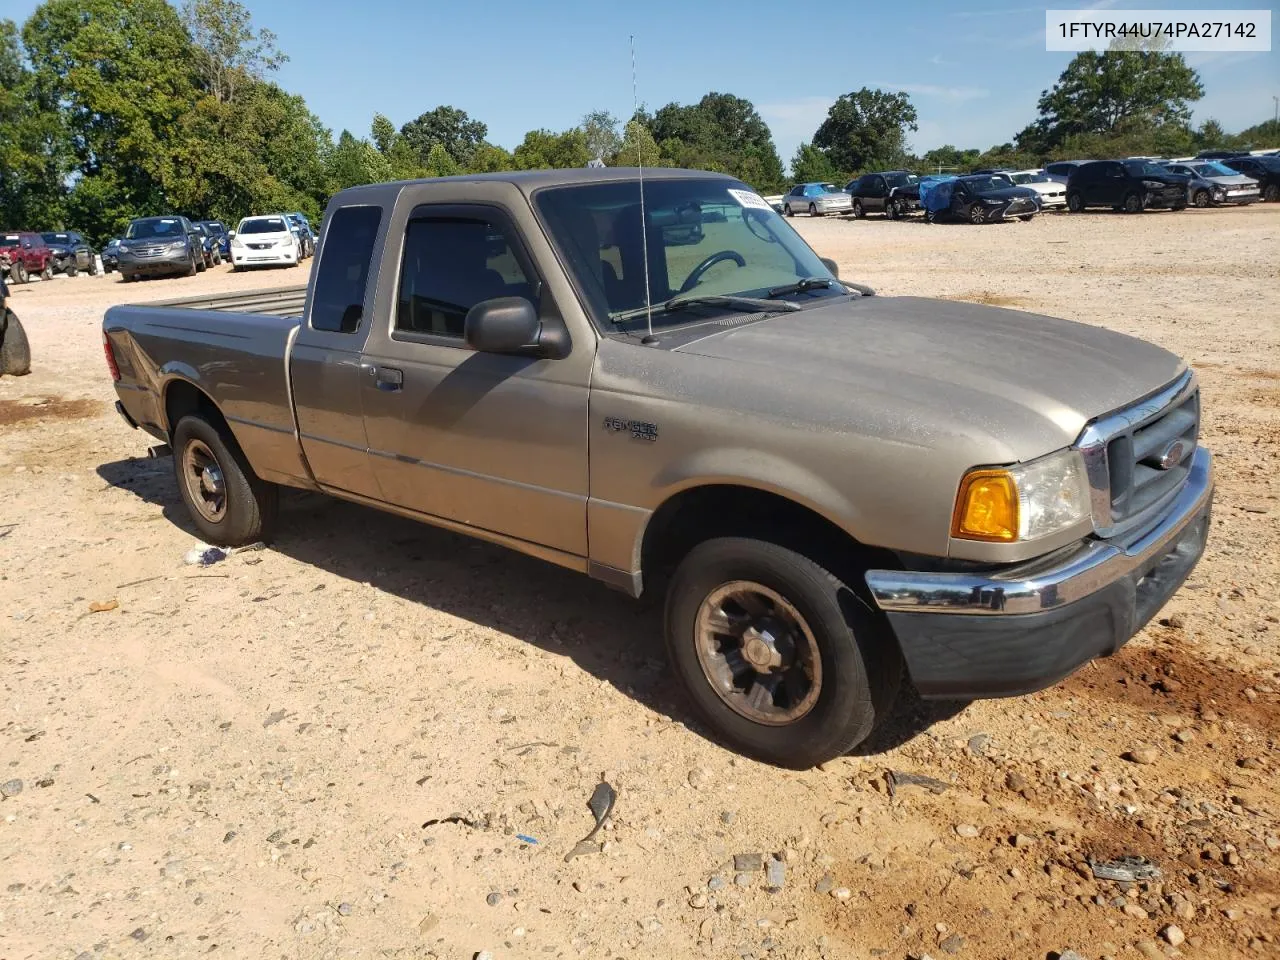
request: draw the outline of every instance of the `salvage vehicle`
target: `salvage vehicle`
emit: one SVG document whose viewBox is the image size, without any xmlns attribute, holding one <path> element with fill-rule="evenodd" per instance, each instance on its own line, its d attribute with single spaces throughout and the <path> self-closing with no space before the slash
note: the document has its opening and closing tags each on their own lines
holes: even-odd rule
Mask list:
<svg viewBox="0 0 1280 960">
<path fill-rule="evenodd" d="M 1263 201 L 1272 202 L 1280 201 L 1280 157 L 1263 155 L 1232 158 L 1221 161 L 1223 165 L 1234 171 L 1257 180 Z"/>
<path fill-rule="evenodd" d="M 45 232 L 40 235 L 54 255 L 54 271 L 62 273 L 69 277 L 74 277 L 82 270 L 92 275 L 98 275 L 97 254 L 83 236 L 76 232 Z"/>
<path fill-rule="evenodd" d="M 195 238 L 199 241 L 202 260 L 201 270 L 222 264 L 222 256 L 218 239 L 200 222 L 193 222 L 192 227 Z"/>
<path fill-rule="evenodd" d="M 248 544 L 271 536 L 281 486 L 317 491 L 500 544 L 593 577 L 631 595 L 665 595 L 664 626 L 672 668 L 713 731 L 739 750 L 774 764 L 805 768 L 848 752 L 887 716 L 905 672 L 922 696 L 955 699 L 1017 695 L 1053 684 L 1093 658 L 1114 653 L 1162 607 L 1203 553 L 1213 486 L 1211 454 L 1199 445 L 1200 399 L 1196 376 L 1174 353 L 1104 328 L 971 303 L 875 295 L 871 288 L 842 279 L 759 194 L 730 176 L 685 170 L 607 168 L 527 171 L 360 186 L 334 195 L 308 286 L 109 308 L 103 322 L 105 353 L 125 423 L 148 432 L 173 459 L 177 488 L 201 537 L 218 545 Z M 702 241 L 668 246 L 651 218 L 702 223 Z"/>
<path fill-rule="evenodd" d="M 254 266 L 297 266 L 302 258 L 303 243 L 295 233 L 286 217 L 282 215 L 246 217 L 231 234 L 232 265 L 234 270 L 242 270 Z"/>
<path fill-rule="evenodd" d="M 940 196 L 949 190 L 949 200 L 945 205 L 925 204 L 926 219 L 932 223 L 944 219 L 963 221 L 977 225 L 997 222 L 1008 219 L 1030 221 L 1039 210 L 1038 194 L 1030 188 L 1015 185 L 1007 174 L 971 175 L 956 178 L 952 181 L 941 183 Z"/>
<path fill-rule="evenodd" d="M 828 213 L 847 213 L 852 209 L 851 200 L 848 194 L 842 191 L 834 183 L 820 183 L 815 182 L 798 184 L 786 194 L 783 201 L 783 211 L 786 216 L 794 216 L 797 211 L 806 212 L 812 217 L 822 216 Z"/>
<path fill-rule="evenodd" d="M 1067 182 L 1067 208 L 1075 214 L 1091 207 L 1106 206 L 1129 213 L 1137 213 L 1154 208 L 1166 208 L 1176 211 L 1186 209 L 1188 178 L 1171 172 L 1153 162 L 1142 160 L 1104 160 L 1085 163 L 1073 170 Z"/>
<path fill-rule="evenodd" d="M 1064 184 L 1051 178 L 1038 168 L 1030 170 L 1014 171 L 1006 174 L 1013 184 L 1026 187 L 1034 191 L 1037 195 L 1041 210 L 1058 209 L 1066 209 L 1066 189 Z"/>
<path fill-rule="evenodd" d="M 54 274 L 54 254 L 40 234 L 28 231 L 14 231 L 12 232 L 0 232 L 0 250 L 8 254 L 10 265 L 8 274 L 10 282 L 17 284 L 26 283 L 33 276 L 38 276 L 43 280 L 51 280 Z"/>
<path fill-rule="evenodd" d="M 1162 164 L 1170 172 L 1188 176 L 1188 199 L 1190 204 L 1202 208 L 1213 205 L 1254 203 L 1261 198 L 1257 181 L 1226 166 L 1218 161 L 1210 161 L 1170 162 Z"/>
<path fill-rule="evenodd" d="M 296 212 L 284 214 L 301 246 L 300 253 L 302 259 L 307 259 L 314 255 L 315 247 L 315 234 L 308 220 L 302 213 Z"/>
<path fill-rule="evenodd" d="M 111 273 L 118 268 L 118 263 L 119 253 L 118 248 L 122 238 L 111 238 L 104 246 L 101 253 L 101 257 L 104 273 Z"/>
<path fill-rule="evenodd" d="M 197 226 L 202 227 L 206 234 L 214 238 L 217 249 L 222 259 L 230 259 L 230 237 L 227 228 L 221 221 L 213 220 L 196 221 Z"/>
<path fill-rule="evenodd" d="M 906 171 L 888 171 L 866 174 L 849 182 L 844 191 L 850 195 L 852 212 L 855 218 L 862 218 L 869 212 L 883 212 L 888 219 L 897 219 L 908 214 L 919 205 L 919 177 Z"/>
<path fill-rule="evenodd" d="M 30 348 L 25 332 L 16 315 L 9 308 L 9 290 L 3 276 L 0 276 L 0 375 L 24 376 L 30 372 Z"/>
<path fill-rule="evenodd" d="M 140 218 L 131 221 L 117 250 L 118 267 L 123 282 L 130 282 L 141 276 L 181 275 L 190 277 L 205 269 L 201 236 L 186 217 L 176 215 Z"/>
</svg>

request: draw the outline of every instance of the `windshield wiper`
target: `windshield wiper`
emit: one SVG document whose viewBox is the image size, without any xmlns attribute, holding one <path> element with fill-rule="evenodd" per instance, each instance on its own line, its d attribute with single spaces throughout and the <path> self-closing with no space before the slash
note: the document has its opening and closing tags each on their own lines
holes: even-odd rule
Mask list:
<svg viewBox="0 0 1280 960">
<path fill-rule="evenodd" d="M 806 277 L 794 283 L 770 289 L 767 296 L 772 299 L 796 293 L 800 293 L 815 289 L 829 288 L 833 285 L 842 281 L 828 278 Z"/>
<path fill-rule="evenodd" d="M 674 312 L 693 306 L 723 307 L 736 310 L 762 312 L 788 312 L 801 309 L 798 304 L 774 301 L 765 299 L 730 295 L 708 295 L 675 298 L 659 303 L 653 304 L 651 309 L 654 314 Z M 614 325 L 643 316 L 649 312 L 649 308 L 640 307 L 612 314 L 610 318 Z"/>
</svg>

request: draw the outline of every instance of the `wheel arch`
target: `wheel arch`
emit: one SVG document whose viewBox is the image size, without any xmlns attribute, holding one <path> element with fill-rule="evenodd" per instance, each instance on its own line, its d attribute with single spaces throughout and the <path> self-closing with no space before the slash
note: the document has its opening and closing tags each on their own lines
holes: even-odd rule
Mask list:
<svg viewBox="0 0 1280 960">
<path fill-rule="evenodd" d="M 184 417 L 191 414 L 201 414 L 227 436 L 234 439 L 234 433 L 228 421 L 210 395 L 194 382 L 194 377 L 190 378 L 183 375 L 173 375 L 162 387 L 162 405 L 165 431 L 171 439 L 177 423 Z"/>
</svg>

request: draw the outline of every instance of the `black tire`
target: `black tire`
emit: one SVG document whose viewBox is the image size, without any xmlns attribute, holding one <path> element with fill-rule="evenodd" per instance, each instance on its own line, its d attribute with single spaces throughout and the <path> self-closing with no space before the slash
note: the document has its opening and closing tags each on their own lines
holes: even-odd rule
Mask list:
<svg viewBox="0 0 1280 960">
<path fill-rule="evenodd" d="M 1187 203 L 1181 203 L 1179 204 L 1174 204 L 1170 209 L 1174 212 L 1185 210 L 1187 207 Z"/>
<path fill-rule="evenodd" d="M 278 488 L 256 476 L 234 439 L 201 414 L 192 414 L 182 418 L 173 430 L 172 443 L 175 477 L 180 495 L 201 535 L 207 542 L 222 546 L 239 546 L 267 539 L 271 534 L 277 514 Z M 220 475 L 222 498 L 221 514 L 211 509 L 207 501 L 197 502 L 202 480 L 196 475 L 189 484 L 186 474 L 191 465 L 187 453 L 208 452 Z"/>
<path fill-rule="evenodd" d="M 1280 201 L 1280 185 L 1273 183 L 1266 186 L 1263 192 L 1262 197 L 1265 202 L 1275 202 Z"/>
<path fill-rule="evenodd" d="M 1144 210 L 1145 204 L 1142 196 L 1135 191 L 1128 194 L 1124 197 L 1123 206 L 1124 213 L 1139 213 Z"/>
<path fill-rule="evenodd" d="M 861 219 L 866 216 L 866 212 L 860 199 L 855 198 L 852 203 L 852 211 L 854 218 Z"/>
<path fill-rule="evenodd" d="M 936 223 L 936 214 L 931 210 L 926 209 L 924 213 L 924 219 L 927 224 L 932 224 Z"/>
<path fill-rule="evenodd" d="M 1035 215 L 1034 213 L 1030 214 L 1019 215 L 1018 219 L 1023 222 L 1028 222 L 1032 220 Z"/>
<path fill-rule="evenodd" d="M 886 201 L 884 214 L 886 219 L 895 220 L 900 216 L 898 203 L 894 200 Z"/>
<path fill-rule="evenodd" d="M 819 215 L 815 204 L 810 202 L 808 210 L 809 217 L 816 217 Z"/>
<path fill-rule="evenodd" d="M 1202 189 L 1195 192 L 1192 198 L 1192 203 L 1199 208 L 1207 208 L 1211 202 L 1211 195 L 1209 190 Z"/>
<path fill-rule="evenodd" d="M 94 276 L 98 276 L 100 272 L 98 263 L 98 259 L 96 255 L 90 257 L 90 264 L 88 270 L 89 275 Z"/>
<path fill-rule="evenodd" d="M 213 264 L 215 266 L 220 266 L 222 262 L 221 252 L 215 249 L 212 256 Z"/>
<path fill-rule="evenodd" d="M 78 274 L 78 268 L 73 262 L 66 267 L 64 274 L 69 278 L 75 278 Z"/>
<path fill-rule="evenodd" d="M 717 733 L 742 753 L 779 766 L 804 769 L 845 754 L 869 736 L 891 708 L 902 678 L 902 660 L 887 628 L 841 580 L 813 561 L 789 549 L 760 540 L 728 537 L 704 541 L 688 553 L 674 573 L 666 600 L 666 637 L 671 665 L 698 708 Z M 751 719 L 726 702 L 703 670 L 698 651 L 698 612 L 714 592 L 735 581 L 750 581 L 774 592 L 798 612 L 816 641 L 821 680 L 813 704 L 803 713 L 786 723 L 770 724 Z"/>
<path fill-rule="evenodd" d="M 127 283 L 132 282 L 135 278 L 134 274 L 121 270 L 120 273 L 120 279 L 122 283 Z"/>
<path fill-rule="evenodd" d="M 196 276 L 200 269 L 194 251 L 191 251 L 189 264 L 183 274 L 183 276 L 188 277 Z"/>
<path fill-rule="evenodd" d="M 1082 194 L 1078 192 L 1070 192 L 1067 196 L 1067 207 L 1069 212 L 1076 213 L 1083 212 L 1085 208 Z"/>
<path fill-rule="evenodd" d="M 14 313 L 6 309 L 0 321 L 0 375 L 21 376 L 29 374 L 31 367 L 30 347 L 23 327 Z"/>
<path fill-rule="evenodd" d="M 794 213 L 790 204 L 784 204 L 784 213 L 786 217 L 794 217 Z"/>
<path fill-rule="evenodd" d="M 47 262 L 46 263 L 43 269 L 40 273 L 40 278 L 45 281 L 53 280 L 54 272 L 51 263 Z"/>
<path fill-rule="evenodd" d="M 24 284 L 29 282 L 30 277 L 24 263 L 19 260 L 12 263 L 9 277 L 10 281 L 15 284 Z"/>
</svg>

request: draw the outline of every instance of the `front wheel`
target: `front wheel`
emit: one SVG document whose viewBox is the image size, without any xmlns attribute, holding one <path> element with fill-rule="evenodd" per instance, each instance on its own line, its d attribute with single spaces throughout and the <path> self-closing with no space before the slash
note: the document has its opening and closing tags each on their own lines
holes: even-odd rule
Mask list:
<svg viewBox="0 0 1280 960">
<path fill-rule="evenodd" d="M 1085 207 L 1082 195 L 1077 192 L 1070 192 L 1067 197 L 1067 207 L 1070 212 L 1077 213 L 1084 211 Z"/>
<path fill-rule="evenodd" d="M 67 266 L 64 272 L 68 278 L 75 278 L 78 274 L 78 267 L 73 263 Z"/>
<path fill-rule="evenodd" d="M 885 215 L 887 219 L 898 219 L 900 215 L 898 203 L 891 200 L 886 202 L 885 209 Z"/>
<path fill-rule="evenodd" d="M 818 212 L 815 203 L 810 203 L 808 211 L 810 217 L 818 217 Z"/>
<path fill-rule="evenodd" d="M 860 219 L 865 217 L 866 213 L 862 203 L 860 199 L 855 199 L 852 204 L 852 211 L 855 218 Z"/>
<path fill-rule="evenodd" d="M 200 269 L 197 263 L 197 259 L 195 254 L 193 251 L 190 256 L 189 262 L 183 274 L 184 276 L 189 277 L 196 276 Z"/>
<path fill-rule="evenodd" d="M 98 258 L 93 255 L 90 259 L 88 270 L 90 276 L 98 276 L 100 272 L 98 262 Z"/>
<path fill-rule="evenodd" d="M 865 739 L 890 709 L 901 680 L 902 662 L 892 637 L 860 599 L 841 580 L 807 557 L 775 544 L 747 538 L 718 538 L 698 544 L 681 562 L 674 575 L 666 602 L 666 636 L 671 665 L 699 709 L 717 733 L 741 752 L 779 766 L 803 769 L 840 756 Z"/>
<path fill-rule="evenodd" d="M 1123 203 L 1123 210 L 1127 213 L 1138 213 L 1143 211 L 1145 205 L 1142 196 L 1136 192 L 1131 192 L 1125 196 Z"/>
<path fill-rule="evenodd" d="M 209 420 L 197 413 L 182 418 L 174 429 L 172 446 L 176 478 L 180 494 L 203 538 L 208 542 L 222 546 L 240 546 L 269 537 L 276 516 L 279 488 L 256 477 L 236 443 Z"/>
<path fill-rule="evenodd" d="M 1206 188 L 1195 192 L 1192 202 L 1197 208 L 1206 208 L 1210 206 L 1211 198 L 1210 193 Z"/>
<path fill-rule="evenodd" d="M 40 279 L 47 281 L 52 280 L 54 273 L 51 263 L 46 262 L 45 266 L 40 273 Z"/>
<path fill-rule="evenodd" d="M 1263 192 L 1263 200 L 1267 202 L 1275 202 L 1280 201 L 1280 184 L 1273 184 L 1268 185 Z"/>
<path fill-rule="evenodd" d="M 980 204 L 975 204 L 969 208 L 969 214 L 968 218 L 971 224 L 978 225 L 986 223 L 987 219 L 985 211 Z"/>
<path fill-rule="evenodd" d="M 30 280 L 29 275 L 24 263 L 20 260 L 12 263 L 10 270 L 10 280 L 15 284 L 25 284 Z"/>
</svg>

